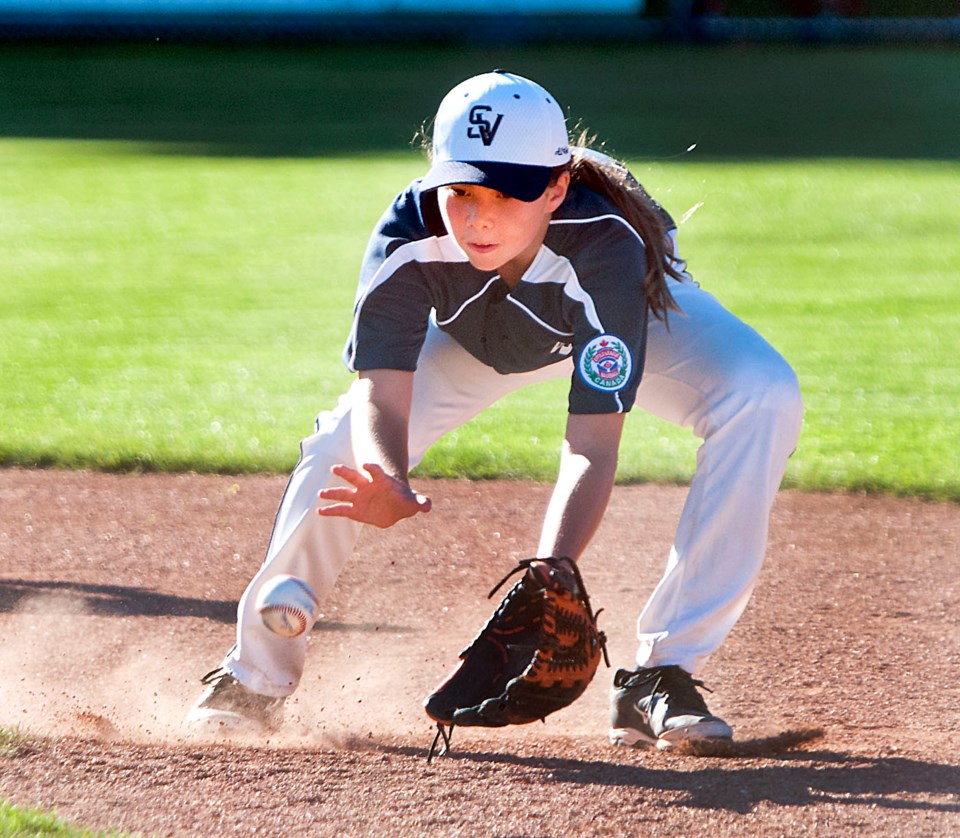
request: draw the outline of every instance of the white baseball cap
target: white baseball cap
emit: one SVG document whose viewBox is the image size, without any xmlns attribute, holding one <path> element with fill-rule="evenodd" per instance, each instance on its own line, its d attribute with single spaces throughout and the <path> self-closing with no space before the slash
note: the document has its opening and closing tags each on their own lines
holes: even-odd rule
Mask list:
<svg viewBox="0 0 960 838">
<path fill-rule="evenodd" d="M 541 196 L 549 183 L 554 168 L 566 164 L 571 158 L 565 121 L 562 110 L 550 93 L 533 81 L 502 70 L 496 70 L 466 80 L 452 89 L 441 102 L 434 124 L 431 168 L 421 182 L 421 189 L 425 191 L 457 183 L 476 184 L 497 190 L 523 201 L 533 201 Z"/>
</svg>

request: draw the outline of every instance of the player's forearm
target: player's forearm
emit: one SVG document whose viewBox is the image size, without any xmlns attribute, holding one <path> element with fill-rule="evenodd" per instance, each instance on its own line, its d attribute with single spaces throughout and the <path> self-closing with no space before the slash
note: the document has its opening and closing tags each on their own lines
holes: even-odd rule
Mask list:
<svg viewBox="0 0 960 838">
<path fill-rule="evenodd" d="M 564 454 L 564 462 L 546 514 L 538 550 L 540 556 L 564 556 L 577 559 L 587 547 L 603 517 L 613 486 L 616 466 L 594 464 L 577 455 Z"/>
<path fill-rule="evenodd" d="M 354 453 L 358 464 L 375 463 L 381 466 L 387 474 L 407 483 L 409 465 L 408 444 L 409 429 L 408 424 L 410 404 L 412 374 L 395 371 L 373 371 L 362 373 L 356 385 L 359 397 L 354 400 L 352 422 Z"/>
<path fill-rule="evenodd" d="M 431 503 L 429 498 L 414 491 L 408 483 L 408 432 L 412 387 L 412 373 L 388 370 L 363 371 L 351 391 L 351 434 L 356 468 L 343 463 L 333 465 L 331 472 L 342 481 L 321 489 L 318 496 L 321 502 L 316 512 L 322 517 L 344 517 L 382 528 L 387 528 L 406 518 L 430 511 Z"/>
<path fill-rule="evenodd" d="M 571 433 L 570 425 L 563 449 L 558 479 L 546 513 L 538 549 L 539 556 L 564 556 L 577 559 L 588 545 L 603 518 L 615 480 L 622 416 L 609 419 L 591 418 L 578 422 Z"/>
</svg>

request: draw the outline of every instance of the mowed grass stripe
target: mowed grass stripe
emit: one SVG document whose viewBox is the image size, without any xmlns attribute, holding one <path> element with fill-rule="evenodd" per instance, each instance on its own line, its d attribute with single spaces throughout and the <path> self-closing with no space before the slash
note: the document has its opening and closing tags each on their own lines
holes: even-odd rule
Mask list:
<svg viewBox="0 0 960 838">
<path fill-rule="evenodd" d="M 338 357 L 348 326 L 357 268 L 370 228 L 394 192 L 424 166 L 415 154 L 323 159 L 202 158 L 155 154 L 128 144 L 6 140 L 0 150 L 14 164 L 1 172 L 3 215 L 17 220 L 0 231 L 7 262 L 0 350 L 5 396 L 0 411 L 2 462 L 118 469 L 287 470 L 317 411 L 329 408 L 350 381 Z M 697 208 L 681 227 L 681 241 L 695 278 L 769 338 L 799 370 L 807 405 L 805 436 L 788 472 L 791 484 L 813 488 L 848 487 L 955 497 L 958 393 L 957 330 L 960 292 L 952 270 L 960 261 L 956 238 L 960 166 L 943 162 L 829 161 L 655 164 L 635 159 L 633 169 L 678 218 Z M 552 394 L 519 394 L 435 447 L 421 468 L 422 474 L 550 478 L 555 468 L 566 403 L 562 385 Z M 623 480 L 686 480 L 692 472 L 696 439 L 637 412 L 631 419 L 619 471 Z"/>
</svg>

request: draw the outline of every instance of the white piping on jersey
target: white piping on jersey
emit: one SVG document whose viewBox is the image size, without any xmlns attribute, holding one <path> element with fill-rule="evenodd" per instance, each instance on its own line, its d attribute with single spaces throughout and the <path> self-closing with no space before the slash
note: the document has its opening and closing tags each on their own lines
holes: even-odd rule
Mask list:
<svg viewBox="0 0 960 838">
<path fill-rule="evenodd" d="M 432 262 L 439 261 L 455 263 L 468 261 L 466 254 L 456 244 L 451 236 L 433 237 L 407 242 L 400 246 L 384 260 L 365 285 L 358 286 L 355 301 L 355 310 L 359 310 L 358 304 L 402 266 L 412 261 L 423 262 Z"/>
<path fill-rule="evenodd" d="M 350 356 L 345 359 L 348 369 L 354 371 L 357 346 L 357 334 L 360 313 L 366 299 L 382 284 L 404 265 L 413 262 L 432 262 L 439 261 L 451 263 L 468 261 L 466 254 L 456 244 L 452 236 L 434 237 L 408 242 L 400 246 L 384 260 L 365 285 L 359 285 L 355 299 L 353 321 L 347 344 L 351 349 Z"/>
<path fill-rule="evenodd" d="M 671 251 L 665 254 L 666 258 L 682 276 L 686 280 L 693 280 L 687 271 L 687 263 L 679 254 L 677 248 L 677 228 L 666 231 L 669 240 Z M 581 219 L 561 219 L 551 220 L 550 224 L 575 224 L 590 223 L 602 220 L 615 220 L 622 224 L 645 246 L 643 239 L 640 235 L 629 223 L 626 219 L 614 214 L 605 214 L 605 215 Z"/>
<path fill-rule="evenodd" d="M 612 213 L 586 218 L 551 219 L 550 224 L 585 224 L 608 220 L 617 221 L 623 225 L 643 244 L 643 239 L 635 229 L 629 223 L 626 219 L 621 216 Z"/>
<path fill-rule="evenodd" d="M 602 333 L 604 330 L 592 298 L 583 289 L 569 260 L 557 254 L 545 246 L 541 248 L 533 262 L 520 281 L 531 284 L 552 283 L 564 286 L 564 293 L 573 300 L 582 304 L 588 319 L 592 326 Z M 505 298 L 519 308 L 532 320 L 544 328 L 561 337 L 572 337 L 574 333 L 559 330 L 545 322 L 525 305 L 509 294 Z M 455 321 L 469 305 L 482 297 L 493 283 L 501 277 L 495 276 L 483 286 L 481 290 L 463 302 L 454 314 L 442 321 L 438 321 L 438 326 L 445 326 Z"/>
<path fill-rule="evenodd" d="M 564 294 L 583 305 L 586 316 L 591 325 L 601 333 L 605 330 L 596 309 L 593 299 L 580 285 L 578 276 L 569 259 L 558 254 L 546 246 L 542 246 L 521 281 L 533 284 L 552 283 L 564 286 Z M 527 311 L 526 307 L 508 296 L 509 300 Z M 573 334 L 560 332 L 547 326 L 558 334 Z"/>
<path fill-rule="evenodd" d="M 552 219 L 550 224 L 585 224 L 608 220 L 616 221 L 624 225 L 637 240 L 646 247 L 643 239 L 635 229 L 621 216 L 613 214 L 604 214 L 604 215 L 581 219 Z M 576 287 L 584 299 L 590 303 L 587 311 L 590 321 L 601 333 L 605 331 L 602 326 L 594 308 L 592 299 L 582 289 L 578 282 L 576 273 L 570 265 L 570 272 L 573 276 Z M 613 393 L 618 413 L 624 413 L 624 407 L 619 392 Z M 539 278 L 535 281 L 550 281 Z M 565 258 L 561 260 L 570 264 Z M 541 253 L 548 249 L 542 248 Z M 557 257 L 558 262 L 563 257 Z M 675 238 L 671 241 L 675 244 Z"/>
<path fill-rule="evenodd" d="M 458 318 L 467 306 L 484 295 L 491 285 L 499 279 L 499 276 L 494 276 L 473 296 L 465 300 L 453 315 L 442 321 L 437 321 L 437 326 L 444 326 L 448 325 Z"/>
<path fill-rule="evenodd" d="M 522 310 L 529 318 L 545 329 L 561 337 L 573 338 L 573 332 L 558 330 L 540 318 L 526 306 L 508 294 L 506 299 L 511 303 Z"/>
</svg>

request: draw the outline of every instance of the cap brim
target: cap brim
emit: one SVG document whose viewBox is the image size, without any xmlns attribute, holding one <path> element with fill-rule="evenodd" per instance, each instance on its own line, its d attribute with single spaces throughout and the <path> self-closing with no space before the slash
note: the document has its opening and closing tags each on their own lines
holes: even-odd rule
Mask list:
<svg viewBox="0 0 960 838">
<path fill-rule="evenodd" d="M 530 202 L 534 201 L 542 195 L 549 184 L 553 172 L 552 168 L 517 164 L 481 161 L 477 162 L 447 161 L 433 165 L 420 183 L 421 190 L 427 191 L 458 183 L 478 185 L 499 191 L 521 201 Z"/>
</svg>

